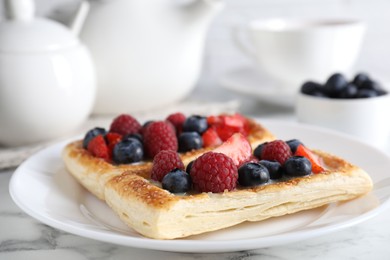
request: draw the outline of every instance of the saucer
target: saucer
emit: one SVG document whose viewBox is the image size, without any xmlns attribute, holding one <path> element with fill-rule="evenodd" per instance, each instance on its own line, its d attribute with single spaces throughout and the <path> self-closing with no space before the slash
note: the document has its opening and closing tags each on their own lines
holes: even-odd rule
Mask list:
<svg viewBox="0 0 390 260">
<path fill-rule="evenodd" d="M 296 95 L 291 86 L 284 86 L 280 83 L 276 82 L 264 75 L 263 75 L 255 68 L 248 65 L 243 65 L 233 69 L 224 74 L 219 81 L 220 86 L 224 88 L 240 94 L 249 95 L 265 103 L 286 107 L 293 107 L 295 103 Z M 290 89 L 290 91 L 286 91 L 286 89 Z"/>
</svg>

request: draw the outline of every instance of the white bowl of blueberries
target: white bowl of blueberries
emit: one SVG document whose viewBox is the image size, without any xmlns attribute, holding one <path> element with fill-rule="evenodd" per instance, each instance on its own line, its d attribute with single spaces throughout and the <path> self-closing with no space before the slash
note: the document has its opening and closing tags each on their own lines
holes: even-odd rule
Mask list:
<svg viewBox="0 0 390 260">
<path fill-rule="evenodd" d="M 390 98 L 389 91 L 376 80 L 372 78 L 366 73 L 358 73 L 350 80 L 342 74 L 336 73 L 328 78 L 323 84 L 317 82 L 309 81 L 305 82 L 301 87 L 297 97 L 296 110 L 297 117 L 300 122 L 316 125 L 340 131 L 349 134 L 354 137 L 378 147 L 384 148 L 387 143 L 390 132 L 390 120 L 387 119 L 390 112 Z"/>
</svg>

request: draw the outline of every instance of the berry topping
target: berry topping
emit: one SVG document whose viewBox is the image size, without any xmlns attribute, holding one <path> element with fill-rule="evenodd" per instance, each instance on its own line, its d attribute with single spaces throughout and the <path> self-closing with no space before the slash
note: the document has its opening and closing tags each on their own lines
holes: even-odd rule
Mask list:
<svg viewBox="0 0 390 260">
<path fill-rule="evenodd" d="M 313 173 L 319 173 L 324 171 L 325 170 L 320 161 L 318 156 L 317 156 L 308 148 L 303 145 L 299 145 L 295 153 L 293 154 L 296 156 L 302 156 L 306 158 L 311 162 L 312 168 Z"/>
<path fill-rule="evenodd" d="M 124 135 L 122 139 L 124 140 L 130 138 L 134 138 L 138 140 L 142 143 L 143 143 L 143 137 L 142 135 L 138 133 L 133 133 L 135 134 L 130 134 L 125 136 Z"/>
<path fill-rule="evenodd" d="M 292 156 L 286 161 L 284 166 L 286 175 L 293 177 L 304 176 L 311 174 L 312 168 L 311 162 L 305 157 L 301 156 Z"/>
<path fill-rule="evenodd" d="M 126 114 L 122 114 L 115 118 L 111 124 L 110 128 L 110 132 L 113 132 L 118 133 L 122 135 L 126 135 L 136 133 L 140 131 L 141 127 L 140 123 L 134 118 L 130 115 Z"/>
<path fill-rule="evenodd" d="M 186 117 L 183 113 L 177 112 L 178 113 L 171 114 L 165 119 L 170 122 L 175 127 L 177 135 L 178 133 L 179 135 L 182 131 L 182 128 L 184 123 L 186 119 Z"/>
<path fill-rule="evenodd" d="M 258 163 L 259 161 L 259 159 L 253 155 L 250 156 L 250 157 L 239 165 L 238 164 L 238 168 L 247 163 Z"/>
<path fill-rule="evenodd" d="M 115 145 L 121 141 L 122 139 L 122 135 L 115 133 L 110 132 L 105 135 L 105 139 L 109 149 L 109 154 L 111 159 L 112 157 L 113 150 L 115 146 Z"/>
<path fill-rule="evenodd" d="M 162 151 L 161 151 L 157 154 L 156 155 L 153 160 L 153 164 L 151 172 L 151 179 L 161 182 L 164 176 L 174 169 L 177 169 L 184 170 L 184 165 L 178 153 L 174 151 L 168 150 L 164 150 Z"/>
<path fill-rule="evenodd" d="M 203 142 L 201 136 L 196 132 L 185 132 L 181 133 L 178 139 L 179 145 L 179 152 L 185 152 L 193 150 L 202 148 L 203 144 Z"/>
<path fill-rule="evenodd" d="M 174 169 L 164 176 L 162 180 L 162 188 L 171 192 L 172 193 L 183 193 L 189 191 L 191 188 L 192 183 L 191 180 L 190 175 L 186 172 L 182 170 L 178 169 Z"/>
<path fill-rule="evenodd" d="M 281 140 L 275 140 L 266 144 L 262 150 L 261 157 L 262 160 L 277 161 L 282 165 L 283 165 L 286 160 L 292 156 L 292 153 L 290 148 L 288 144 L 285 142 Z"/>
<path fill-rule="evenodd" d="M 186 169 L 186 172 L 190 174 L 191 169 L 194 162 L 195 161 L 192 161 L 187 165 L 185 171 Z"/>
<path fill-rule="evenodd" d="M 251 146 L 246 137 L 244 137 L 241 133 L 237 133 L 231 136 L 231 137 L 218 147 L 217 148 L 213 150 L 213 152 L 220 153 L 222 153 L 226 155 L 231 158 L 236 165 L 237 166 L 241 165 L 242 163 L 247 161 L 251 158 L 252 154 L 252 150 Z"/>
<path fill-rule="evenodd" d="M 106 159 L 104 160 L 109 160 L 109 149 L 103 136 L 104 135 L 97 135 L 89 141 L 87 149 L 92 155 L 96 157 Z"/>
<path fill-rule="evenodd" d="M 258 162 L 267 168 L 271 179 L 279 179 L 283 177 L 283 168 L 281 164 L 279 162 L 275 161 L 262 160 Z"/>
<path fill-rule="evenodd" d="M 200 116 L 198 115 L 194 115 L 189 117 L 184 121 L 183 126 L 183 131 L 186 132 L 197 132 L 197 133 L 201 134 L 207 130 L 208 126 L 206 117 Z"/>
<path fill-rule="evenodd" d="M 178 143 L 175 132 L 170 122 L 162 121 L 156 121 L 151 123 L 145 128 L 144 135 L 144 143 L 145 149 L 148 155 L 152 158 L 158 153 L 163 150 L 167 150 L 178 151 Z"/>
<path fill-rule="evenodd" d="M 195 190 L 202 192 L 212 192 L 216 193 L 220 192 L 224 192 L 225 190 L 230 191 L 236 188 L 237 181 L 238 177 L 238 172 L 237 167 L 231 158 L 226 155 L 221 153 L 211 152 L 207 152 L 195 160 L 192 166 L 190 174 L 192 179 L 193 185 Z"/>
<path fill-rule="evenodd" d="M 146 121 L 142 126 L 140 130 L 140 134 L 143 135 L 145 131 L 146 128 L 153 122 L 155 121 L 151 120 L 148 120 L 150 121 Z"/>
<path fill-rule="evenodd" d="M 303 145 L 303 144 L 300 140 L 296 139 L 292 139 L 285 142 L 289 145 L 289 146 L 292 153 L 294 154 L 296 151 L 297 147 L 301 144 Z"/>
<path fill-rule="evenodd" d="M 249 122 L 246 118 L 239 114 L 235 114 L 233 115 L 229 115 L 211 116 L 207 118 L 208 124 L 213 127 L 214 127 L 218 135 L 221 139 L 222 141 L 226 141 L 229 138 L 234 134 L 236 133 L 240 133 L 247 137 L 248 134 L 250 129 Z"/>
<path fill-rule="evenodd" d="M 83 140 L 83 148 L 86 149 L 87 149 L 89 143 L 92 139 L 98 135 L 102 135 L 103 137 L 107 133 L 105 129 L 103 128 L 96 127 L 88 131 L 85 136 Z"/>
<path fill-rule="evenodd" d="M 260 164 L 256 163 L 247 163 L 243 165 L 238 169 L 238 176 L 239 174 L 238 180 L 239 184 L 243 186 L 253 186 L 267 183 L 270 179 L 270 176 L 267 168 L 264 166 Z"/>
<path fill-rule="evenodd" d="M 253 153 L 256 158 L 261 159 L 261 154 L 263 149 L 268 142 L 264 142 L 266 143 L 259 144 L 255 149 Z"/>
<path fill-rule="evenodd" d="M 121 141 L 115 145 L 112 154 L 112 158 L 115 163 L 120 164 L 125 164 L 137 162 L 141 161 L 143 158 L 144 153 L 143 149 L 142 144 L 138 139 L 132 138 L 128 138 L 126 139 Z"/>
<path fill-rule="evenodd" d="M 203 142 L 203 146 L 206 147 L 215 147 L 219 145 L 223 142 L 216 131 L 214 127 L 209 127 L 202 135 Z"/>
</svg>

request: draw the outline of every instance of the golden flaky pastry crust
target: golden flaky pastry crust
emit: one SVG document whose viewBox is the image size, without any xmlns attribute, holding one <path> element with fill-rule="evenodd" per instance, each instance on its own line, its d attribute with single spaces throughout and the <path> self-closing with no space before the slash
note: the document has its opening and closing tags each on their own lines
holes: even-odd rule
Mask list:
<svg viewBox="0 0 390 260">
<path fill-rule="evenodd" d="M 325 205 L 333 202 L 349 200 L 365 194 L 372 189 L 372 182 L 368 174 L 358 167 L 336 156 L 320 151 L 314 151 L 325 163 L 327 170 L 322 173 L 303 177 L 288 179 L 251 188 L 239 188 L 233 191 L 220 193 L 203 193 L 184 195 L 175 195 L 161 188 L 154 182 L 148 179 L 152 162 L 145 162 L 134 165 L 114 165 L 93 157 L 81 147 L 81 141 L 68 144 L 64 150 L 63 157 L 69 172 L 86 188 L 109 205 L 127 225 L 145 236 L 158 239 L 173 239 L 212 231 L 235 225 L 247 221 L 258 221 L 273 217 L 280 216 Z M 252 121 L 252 131 L 249 139 L 253 148 L 265 141 L 273 140 L 274 136 L 264 128 Z M 187 163 L 207 151 L 203 149 L 187 154 L 182 154 L 183 160 Z"/>
</svg>

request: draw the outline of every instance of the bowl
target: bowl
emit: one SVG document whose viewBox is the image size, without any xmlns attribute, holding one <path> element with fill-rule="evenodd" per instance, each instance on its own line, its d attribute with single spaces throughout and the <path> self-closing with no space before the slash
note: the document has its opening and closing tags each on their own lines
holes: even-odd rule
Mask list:
<svg viewBox="0 0 390 260">
<path fill-rule="evenodd" d="M 390 93 L 384 95 L 370 98 L 341 99 L 312 96 L 299 92 L 296 101 L 296 113 L 297 117 L 300 122 L 319 126 L 336 130 L 348 134 L 353 137 L 377 147 L 381 148 L 385 148 L 390 134 L 390 122 L 387 118 L 390 111 Z"/>
</svg>

